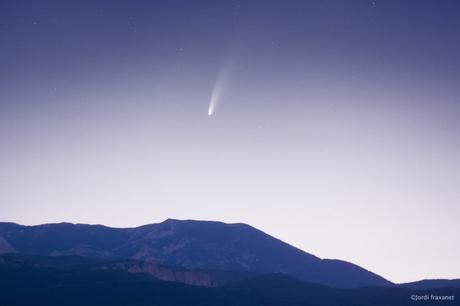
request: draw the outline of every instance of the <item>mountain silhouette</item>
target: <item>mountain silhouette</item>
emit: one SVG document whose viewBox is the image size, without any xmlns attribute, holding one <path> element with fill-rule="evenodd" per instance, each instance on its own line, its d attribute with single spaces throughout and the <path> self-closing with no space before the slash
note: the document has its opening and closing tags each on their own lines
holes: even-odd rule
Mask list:
<svg viewBox="0 0 460 306">
<path fill-rule="evenodd" d="M 393 284 L 379 276 L 356 265 L 340 260 L 321 259 L 292 246 L 246 224 L 227 224 L 220 222 L 169 219 L 161 223 L 142 226 L 134 228 L 112 228 L 99 225 L 72 224 L 66 223 L 25 226 L 12 223 L 0 223 L 0 253 L 18 252 L 23 254 L 45 256 L 84 256 L 115 260 L 135 259 L 160 265 L 175 266 L 190 269 L 205 269 L 259 273 L 283 273 L 304 281 L 340 288 L 351 288 L 367 286 L 385 286 Z"/>
<path fill-rule="evenodd" d="M 423 289 L 444 288 L 460 288 L 460 279 L 424 279 L 426 280 L 422 280 L 413 282 L 398 284 L 399 287 L 409 288 L 416 289 Z"/>
</svg>

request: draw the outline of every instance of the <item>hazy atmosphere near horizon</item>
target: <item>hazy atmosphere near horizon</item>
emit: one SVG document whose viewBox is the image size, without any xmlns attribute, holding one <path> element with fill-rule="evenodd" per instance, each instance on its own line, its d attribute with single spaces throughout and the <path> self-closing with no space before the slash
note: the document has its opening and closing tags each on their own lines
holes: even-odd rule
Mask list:
<svg viewBox="0 0 460 306">
<path fill-rule="evenodd" d="M 460 278 L 460 270 L 460 72 L 460 2 L 456 1 L 53 1 L 0 1 L 0 8 L 0 220 L 29 225 L 56 222 L 95 223 L 118 227 L 131 227 L 172 218 L 247 223 L 319 257 L 348 260 L 397 283 L 427 278 Z"/>
</svg>

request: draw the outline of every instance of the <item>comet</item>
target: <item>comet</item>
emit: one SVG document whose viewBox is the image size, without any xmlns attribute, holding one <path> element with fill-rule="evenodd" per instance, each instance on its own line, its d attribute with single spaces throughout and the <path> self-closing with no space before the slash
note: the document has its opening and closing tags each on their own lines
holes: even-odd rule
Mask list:
<svg viewBox="0 0 460 306">
<path fill-rule="evenodd" d="M 232 66 L 228 63 L 226 63 L 219 73 L 216 79 L 211 95 L 208 110 L 208 116 L 212 116 L 214 113 L 222 97 L 222 95 L 226 86 L 228 82 L 229 76 L 231 74 Z"/>
<path fill-rule="evenodd" d="M 208 116 L 212 116 L 219 101 L 221 96 L 222 89 L 222 85 L 220 81 L 220 78 L 218 78 L 215 84 L 212 92 L 208 109 Z"/>
</svg>

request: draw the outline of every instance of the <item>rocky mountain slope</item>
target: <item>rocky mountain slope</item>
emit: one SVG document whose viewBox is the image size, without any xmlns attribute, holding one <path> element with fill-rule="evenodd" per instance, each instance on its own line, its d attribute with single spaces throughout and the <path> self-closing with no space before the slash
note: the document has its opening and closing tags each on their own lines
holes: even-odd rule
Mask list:
<svg viewBox="0 0 460 306">
<path fill-rule="evenodd" d="M 165 266 L 159 265 L 149 262 L 145 262 L 137 260 L 124 260 L 114 261 L 96 258 L 73 256 L 66 256 L 46 257 L 25 255 L 17 253 L 0 254 L 0 271 L 17 271 L 39 269 L 49 269 L 55 271 L 71 272 L 91 271 L 95 272 L 100 271 L 118 271 L 127 272 L 131 274 L 139 274 L 148 275 L 157 280 L 182 283 L 192 285 L 206 287 L 215 287 L 253 277 L 257 274 L 246 272 L 239 272 L 216 270 L 193 270 L 179 267 Z"/>
</svg>

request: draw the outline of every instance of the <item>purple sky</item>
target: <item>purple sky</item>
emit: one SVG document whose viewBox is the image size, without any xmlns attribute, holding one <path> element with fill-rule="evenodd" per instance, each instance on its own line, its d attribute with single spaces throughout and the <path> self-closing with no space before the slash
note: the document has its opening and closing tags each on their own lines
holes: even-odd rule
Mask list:
<svg viewBox="0 0 460 306">
<path fill-rule="evenodd" d="M 78 1 L 1 1 L 0 7 L 0 220 L 29 224 L 67 221 L 124 227 L 159 222 L 167 218 L 216 220 L 248 223 L 317 256 L 351 261 L 397 282 L 428 278 L 459 278 L 460 186 L 460 7 L 458 1 Z M 214 114 L 208 117 L 209 100 L 216 89 L 219 93 Z"/>
</svg>

